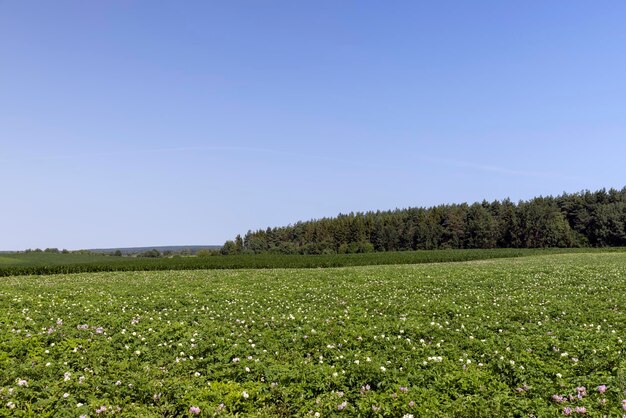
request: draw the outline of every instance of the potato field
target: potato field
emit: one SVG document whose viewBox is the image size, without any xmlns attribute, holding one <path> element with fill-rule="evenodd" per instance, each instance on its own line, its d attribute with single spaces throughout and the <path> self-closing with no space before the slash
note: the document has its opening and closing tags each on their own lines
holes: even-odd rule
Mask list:
<svg viewBox="0 0 626 418">
<path fill-rule="evenodd" d="M 626 334 L 626 252 L 540 255 L 453 263 L 302 269 L 224 270 L 99 272 L 59 275 L 1 277 L 0 282 L 0 416 L 65 417 L 281 416 L 436 417 L 501 417 L 622 416 L 626 411 L 626 360 L 623 351 Z"/>
</svg>

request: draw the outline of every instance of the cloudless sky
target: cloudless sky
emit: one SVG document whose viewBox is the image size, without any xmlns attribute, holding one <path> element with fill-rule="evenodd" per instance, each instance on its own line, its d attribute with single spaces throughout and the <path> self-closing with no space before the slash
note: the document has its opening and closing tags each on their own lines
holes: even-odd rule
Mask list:
<svg viewBox="0 0 626 418">
<path fill-rule="evenodd" d="M 219 244 L 245 231 L 349 212 L 509 198 L 513 199 L 626 186 L 626 1 L 405 1 L 169 1 L 56 1 L 0 0 L 0 250 L 55 247 L 68 249 L 156 245 Z"/>
</svg>

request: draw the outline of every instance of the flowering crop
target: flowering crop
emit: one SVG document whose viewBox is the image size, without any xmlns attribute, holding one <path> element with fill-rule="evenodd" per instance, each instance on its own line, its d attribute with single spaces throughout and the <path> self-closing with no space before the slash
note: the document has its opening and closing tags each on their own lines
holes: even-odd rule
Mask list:
<svg viewBox="0 0 626 418">
<path fill-rule="evenodd" d="M 390 417 L 433 416 L 622 416 L 626 362 L 621 353 L 626 331 L 626 253 L 552 255 L 456 263 L 311 269 L 217 270 L 86 273 L 67 275 L 5 277 L 0 282 L 0 416 L 353 416 Z"/>
</svg>

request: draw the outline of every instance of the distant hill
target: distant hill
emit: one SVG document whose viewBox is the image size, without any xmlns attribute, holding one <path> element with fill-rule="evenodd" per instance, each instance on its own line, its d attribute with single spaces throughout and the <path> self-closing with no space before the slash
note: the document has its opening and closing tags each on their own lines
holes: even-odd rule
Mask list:
<svg viewBox="0 0 626 418">
<path fill-rule="evenodd" d="M 166 252 L 194 254 L 201 250 L 219 250 L 223 246 L 217 245 L 188 245 L 184 246 L 157 246 L 135 247 L 104 248 L 75 250 L 69 251 L 73 253 L 88 252 L 96 254 L 111 254 L 119 250 L 124 255 L 133 255 L 143 253 L 155 249 L 162 253 Z M 55 249 L 41 250 L 8 250 L 0 251 L 0 254 L 13 254 L 27 252 L 37 252 L 56 253 L 60 252 L 56 247 Z M 68 250 L 62 250 L 66 252 Z"/>
<path fill-rule="evenodd" d="M 167 252 L 177 253 L 186 252 L 194 254 L 201 250 L 218 250 L 222 247 L 219 245 L 188 245 L 186 246 L 159 246 L 137 247 L 115 248 L 89 249 L 87 251 L 98 253 L 108 254 L 113 253 L 118 250 L 124 255 L 129 255 L 142 253 L 151 250 L 155 249 L 162 253 Z"/>
</svg>

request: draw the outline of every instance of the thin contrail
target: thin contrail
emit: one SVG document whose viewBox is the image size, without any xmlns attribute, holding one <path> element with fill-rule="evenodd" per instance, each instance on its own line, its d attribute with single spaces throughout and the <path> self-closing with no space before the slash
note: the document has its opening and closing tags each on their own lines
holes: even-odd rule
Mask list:
<svg viewBox="0 0 626 418">
<path fill-rule="evenodd" d="M 324 155 L 290 151 L 286 149 L 240 146 L 182 146 L 176 147 L 147 148 L 143 149 L 93 153 L 39 156 L 32 156 L 25 158 L 12 159 L 0 158 L 1 163 L 50 161 L 101 158 L 111 158 L 127 156 L 136 156 L 150 154 L 186 152 L 239 152 L 280 155 L 301 158 L 307 160 L 314 160 L 346 165 L 358 166 L 376 170 L 393 168 L 394 165 L 377 162 L 337 158 Z M 578 177 L 562 175 L 558 173 L 522 170 L 517 170 L 499 166 L 480 164 L 467 161 L 418 154 L 417 159 L 431 163 L 462 168 L 498 173 L 504 175 L 543 178 L 578 179 Z"/>
<path fill-rule="evenodd" d="M 426 157 L 431 161 L 459 167 L 469 168 L 482 171 L 494 172 L 497 173 L 514 176 L 518 176 L 542 178 L 555 178 L 575 180 L 579 178 L 574 176 L 569 176 L 557 173 L 551 172 L 520 170 L 511 169 L 504 167 L 489 165 L 479 164 L 471 162 L 437 157 Z"/>
<path fill-rule="evenodd" d="M 6 158 L 0 159 L 0 162 L 6 163 L 17 162 L 35 162 L 65 160 L 78 160 L 98 158 L 110 158 L 128 156 L 136 156 L 150 154 L 177 152 L 237 152 L 258 153 L 279 155 L 332 162 L 336 163 L 358 165 L 371 168 L 379 168 L 363 161 L 340 159 L 326 156 L 300 152 L 295 152 L 283 149 L 240 146 L 182 146 L 178 147 L 148 148 L 136 150 L 115 151 L 111 152 L 83 153 L 59 155 L 35 156 L 29 156 L 25 158 L 19 158 L 11 160 Z"/>
</svg>

